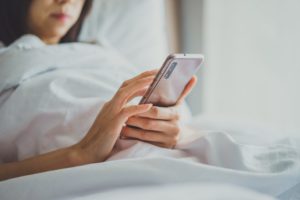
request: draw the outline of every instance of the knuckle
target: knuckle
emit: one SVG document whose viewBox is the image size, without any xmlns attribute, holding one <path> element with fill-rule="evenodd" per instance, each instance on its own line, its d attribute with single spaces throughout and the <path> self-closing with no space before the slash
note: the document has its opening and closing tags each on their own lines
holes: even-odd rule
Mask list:
<svg viewBox="0 0 300 200">
<path fill-rule="evenodd" d="M 128 113 L 128 110 L 126 109 L 122 109 L 120 112 L 120 116 L 123 117 L 127 117 Z"/>
<path fill-rule="evenodd" d="M 123 88 L 120 88 L 116 94 L 116 96 L 115 94 L 116 98 L 121 98 L 124 94 L 125 93 Z"/>
<path fill-rule="evenodd" d="M 173 144 L 176 144 L 178 140 L 178 138 L 176 137 L 172 137 L 170 141 L 172 145 Z"/>
<path fill-rule="evenodd" d="M 104 108 L 108 107 L 111 103 L 111 101 L 108 101 L 103 104 L 103 108 Z"/>
<path fill-rule="evenodd" d="M 180 127 L 179 126 L 175 126 L 174 129 L 174 133 L 175 135 L 179 135 L 180 131 Z"/>
<path fill-rule="evenodd" d="M 175 145 L 178 143 L 179 139 L 179 135 L 177 135 L 174 137 L 174 141 Z"/>
<path fill-rule="evenodd" d="M 129 80 L 127 80 L 123 82 L 122 85 L 123 86 L 125 86 L 129 84 Z"/>
<path fill-rule="evenodd" d="M 118 92 L 121 96 L 125 94 L 126 93 L 126 89 L 124 88 L 120 88 Z"/>
<path fill-rule="evenodd" d="M 137 126 L 139 123 L 137 118 L 133 116 L 132 116 L 128 119 L 127 124 L 134 126 Z"/>
<path fill-rule="evenodd" d="M 140 74 L 143 76 L 143 75 L 147 75 L 150 74 L 150 71 L 148 70 Z"/>
<path fill-rule="evenodd" d="M 174 115 L 175 120 L 180 120 L 180 116 L 178 112 L 177 111 Z"/>
<path fill-rule="evenodd" d="M 140 79 L 136 82 L 139 84 L 141 84 L 145 83 L 145 79 Z"/>
<path fill-rule="evenodd" d="M 144 72 L 140 75 L 142 75 L 144 76 L 156 74 L 157 72 L 157 70 L 148 70 Z"/>
<path fill-rule="evenodd" d="M 129 106 L 131 107 L 126 107 L 122 109 L 121 114 L 121 115 L 125 116 L 129 118 L 129 116 L 132 121 L 133 122 L 134 122 L 133 119 L 131 119 L 135 112 L 136 113 L 139 109 L 139 107 L 137 106 Z"/>
<path fill-rule="evenodd" d="M 175 120 L 179 120 L 180 118 L 180 117 L 177 107 L 173 107 L 172 109 L 172 113 L 173 117 Z"/>
<path fill-rule="evenodd" d="M 154 117 L 158 117 L 159 115 L 159 108 L 155 106 L 154 105 L 151 109 L 151 111 Z"/>
<path fill-rule="evenodd" d="M 149 120 L 145 120 L 143 123 L 143 128 L 148 129 L 148 130 L 152 128 L 153 126 L 153 122 Z"/>
</svg>

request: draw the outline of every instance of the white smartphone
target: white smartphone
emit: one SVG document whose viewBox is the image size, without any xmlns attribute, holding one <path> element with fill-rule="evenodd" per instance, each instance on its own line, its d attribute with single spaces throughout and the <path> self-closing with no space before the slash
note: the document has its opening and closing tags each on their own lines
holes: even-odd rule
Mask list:
<svg viewBox="0 0 300 200">
<path fill-rule="evenodd" d="M 140 104 L 152 103 L 153 105 L 163 107 L 167 107 L 172 106 L 176 104 L 185 87 L 192 77 L 197 71 L 200 67 L 204 60 L 204 56 L 200 54 L 170 54 L 166 59 L 163 65 L 160 69 L 154 80 L 140 102 Z"/>
</svg>

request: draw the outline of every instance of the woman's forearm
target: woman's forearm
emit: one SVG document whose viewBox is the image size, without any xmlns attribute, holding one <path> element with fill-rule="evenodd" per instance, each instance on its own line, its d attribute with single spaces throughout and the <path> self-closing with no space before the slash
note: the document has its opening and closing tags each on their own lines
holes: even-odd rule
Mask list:
<svg viewBox="0 0 300 200">
<path fill-rule="evenodd" d="M 127 106 L 128 102 L 135 97 L 143 95 L 152 82 L 158 70 L 156 70 L 145 72 L 131 79 L 124 82 L 111 100 L 105 103 L 90 129 L 83 139 L 76 144 L 70 147 L 54 151 L 28 159 L 22 161 L 0 165 L 0 180 L 5 180 L 11 178 L 47 171 L 71 167 L 92 163 L 101 162 L 107 159 L 107 157 L 111 155 L 112 151 L 125 123 L 130 117 L 147 112 L 152 106 L 151 104 L 133 105 Z"/>
<path fill-rule="evenodd" d="M 81 158 L 78 155 L 73 147 L 61 149 L 41 155 L 31 158 L 22 161 L 4 164 L 0 165 L 0 181 L 21 176 L 33 174 L 47 171 L 65 168 L 72 167 L 80 165 L 85 164 Z"/>
</svg>

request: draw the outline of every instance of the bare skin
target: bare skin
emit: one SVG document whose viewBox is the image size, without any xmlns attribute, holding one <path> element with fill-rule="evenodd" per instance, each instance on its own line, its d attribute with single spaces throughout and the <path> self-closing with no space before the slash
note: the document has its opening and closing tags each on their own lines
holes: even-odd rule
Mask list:
<svg viewBox="0 0 300 200">
<path fill-rule="evenodd" d="M 112 151 L 116 141 L 121 135 L 128 138 L 141 140 L 161 147 L 174 148 L 178 140 L 182 128 L 179 124 L 180 116 L 178 109 L 184 99 L 192 89 L 198 80 L 194 76 L 187 85 L 178 102 L 174 107 L 157 107 L 150 104 L 143 105 L 125 106 L 132 98 L 143 95 L 155 77 L 157 70 L 153 70 L 141 74 L 131 79 L 124 82 L 111 100 L 106 103 L 98 115 L 94 123 L 84 138 L 75 145 L 30 158 L 22 161 L 4 164 L 0 165 L 0 180 L 4 180 L 12 178 L 37 173 L 87 164 L 101 162 L 105 161 Z M 28 17 L 28 28 L 32 34 L 36 35 L 40 38 L 47 44 L 57 44 L 74 24 L 77 20 L 85 0 L 33 0 Z M 69 15 L 64 18 L 52 16 L 58 13 Z M 137 129 L 124 126 L 124 124 L 142 128 Z"/>
<path fill-rule="evenodd" d="M 16 177 L 27 175 L 64 168 L 73 167 L 87 164 L 101 162 L 105 161 L 112 151 L 117 140 L 120 136 L 121 131 L 124 127 L 125 122 L 130 118 L 135 117 L 147 118 L 152 117 L 156 120 L 166 120 L 166 124 L 170 118 L 170 125 L 157 123 L 159 127 L 152 133 L 151 128 L 144 132 L 151 135 L 147 136 L 141 132 L 130 135 L 131 137 L 157 144 L 155 145 L 172 148 L 176 144 L 180 130 L 177 126 L 178 115 L 176 111 L 169 109 L 165 110 L 161 108 L 155 108 L 150 104 L 126 106 L 129 101 L 135 97 L 144 95 L 147 89 L 155 77 L 157 70 L 145 72 L 123 83 L 112 99 L 106 103 L 98 115 L 92 126 L 84 138 L 75 145 L 30 158 L 22 161 L 0 165 L 0 180 L 4 180 Z M 190 91 L 197 80 L 193 77 L 183 92 L 178 105 Z M 158 129 L 167 132 L 157 134 Z M 172 109 L 178 109 L 176 104 Z M 156 123 L 154 120 L 150 123 Z"/>
<path fill-rule="evenodd" d="M 153 106 L 150 110 L 142 115 L 138 115 L 130 117 L 126 124 L 131 126 L 123 127 L 122 132 L 123 138 L 139 139 L 161 147 L 172 148 L 175 146 L 179 137 L 182 127 L 179 126 L 180 116 L 178 108 L 183 100 L 192 89 L 197 81 L 196 77 L 193 77 L 186 87 L 185 91 L 176 105 L 172 107 L 165 108 Z M 76 22 L 80 14 L 85 1 L 83 0 L 33 0 L 30 9 L 28 17 L 28 27 L 31 33 L 36 35 L 48 44 L 57 44 L 61 39 Z M 65 18 L 56 17 L 56 14 L 66 14 Z M 132 128 L 133 126 L 141 128 L 140 129 Z"/>
<path fill-rule="evenodd" d="M 79 17 L 84 4 L 85 0 L 32 0 L 27 18 L 27 23 L 28 31 L 33 34 L 36 35 L 43 41 L 47 44 L 57 44 L 76 22 Z"/>
<path fill-rule="evenodd" d="M 129 117 L 146 112 L 153 106 L 150 104 L 127 106 L 126 105 L 132 98 L 143 95 L 148 87 L 154 79 L 154 75 L 157 71 L 150 71 L 141 74 L 130 80 L 124 82 L 113 98 L 104 105 L 86 136 L 78 143 L 70 147 L 51 152 L 18 162 L 0 165 L 0 180 L 47 171 L 52 170 L 76 166 L 103 161 L 108 157 L 120 135 L 123 126 Z"/>
<path fill-rule="evenodd" d="M 178 110 L 185 98 L 191 91 L 195 85 L 197 81 L 196 75 L 189 82 L 186 86 L 180 98 L 176 105 L 172 107 L 160 107 L 154 106 L 146 112 L 141 114 L 130 117 L 126 124 L 131 126 L 125 126 L 122 131 L 122 135 L 129 138 L 138 139 L 143 141 L 148 142 L 161 147 L 170 148 L 174 148 L 178 141 L 181 132 L 184 127 L 180 127 L 180 114 Z M 131 127 L 138 127 L 138 129 Z"/>
</svg>

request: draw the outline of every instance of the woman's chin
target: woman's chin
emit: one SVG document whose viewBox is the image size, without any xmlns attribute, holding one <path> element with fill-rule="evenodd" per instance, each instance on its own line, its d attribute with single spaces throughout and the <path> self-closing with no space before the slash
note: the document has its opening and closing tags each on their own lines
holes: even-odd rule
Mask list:
<svg viewBox="0 0 300 200">
<path fill-rule="evenodd" d="M 62 37 L 69 31 L 72 26 L 72 24 L 70 23 L 58 23 L 60 22 L 53 23 L 53 21 L 50 25 L 48 22 L 48 24 L 43 32 L 49 34 L 49 35 L 62 36 Z"/>
<path fill-rule="evenodd" d="M 57 36 L 61 37 L 65 36 L 70 29 L 69 25 L 68 27 L 64 27 L 60 26 L 61 27 L 56 27 L 54 28 L 50 31 L 48 32 L 52 33 L 53 36 Z"/>
<path fill-rule="evenodd" d="M 59 43 L 59 42 L 61 39 L 62 38 L 66 35 L 69 29 L 70 28 L 59 28 L 57 29 L 53 29 L 46 32 L 43 37 L 40 38 L 43 40 L 44 40 L 44 42 L 48 44 L 52 44 Z"/>
</svg>

